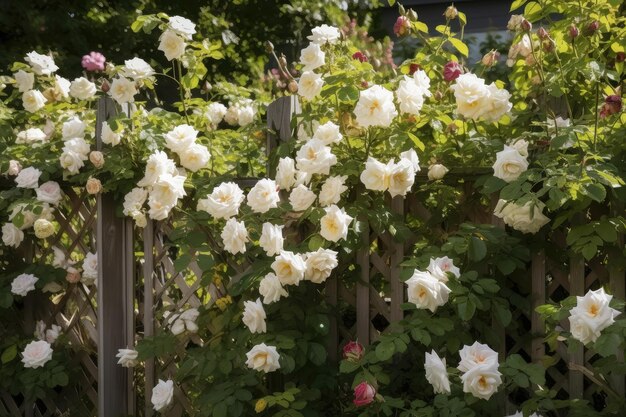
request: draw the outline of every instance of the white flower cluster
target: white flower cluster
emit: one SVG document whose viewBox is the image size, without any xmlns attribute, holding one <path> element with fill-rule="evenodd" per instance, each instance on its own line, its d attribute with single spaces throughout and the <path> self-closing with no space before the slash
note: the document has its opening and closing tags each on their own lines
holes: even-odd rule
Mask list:
<svg viewBox="0 0 626 417">
<path fill-rule="evenodd" d="M 336 28 L 325 24 L 312 29 L 312 34 L 308 38 L 311 42 L 308 46 L 301 51 L 300 60 L 303 71 L 298 82 L 298 94 L 308 101 L 311 101 L 320 94 L 324 84 L 321 74 L 317 74 L 312 71 L 325 65 L 325 53 L 323 48 L 336 44 L 340 38 L 340 31 Z"/>
<path fill-rule="evenodd" d="M 497 121 L 511 110 L 512 106 L 509 100 L 511 96 L 506 90 L 500 88 L 494 83 L 486 85 L 484 80 L 471 73 L 461 74 L 456 80 L 455 84 L 450 87 L 453 90 L 457 106 L 457 112 L 464 117 L 475 120 L 482 119 L 493 122 Z"/>
<path fill-rule="evenodd" d="M 400 105 L 399 107 L 401 112 L 409 114 L 418 115 L 423 106 L 426 97 L 431 97 L 430 86 L 430 80 L 426 73 L 422 70 L 418 70 L 413 75 L 413 77 L 404 76 L 400 82 L 397 90 L 396 91 L 396 96 Z"/>
<path fill-rule="evenodd" d="M 412 276 L 406 282 L 408 289 L 408 301 L 415 304 L 419 309 L 428 309 L 434 313 L 438 307 L 444 305 L 448 300 L 451 291 L 446 284 L 448 281 L 448 272 L 459 278 L 460 274 L 459 268 L 454 265 L 452 259 L 445 257 L 437 258 L 431 259 L 428 267 L 426 271 L 415 270 Z"/>
<path fill-rule="evenodd" d="M 62 328 L 56 324 L 52 324 L 48 329 L 44 321 L 39 320 L 36 324 L 34 335 L 38 340 L 45 340 L 50 344 L 54 344 L 54 343 L 60 335 Z"/>
<path fill-rule="evenodd" d="M 185 124 L 177 126 L 172 130 L 165 134 L 165 146 L 179 156 L 180 164 L 185 168 L 193 172 L 195 172 L 207 166 L 210 158 L 210 154 L 206 146 L 196 143 L 198 132 L 192 126 Z"/>
<path fill-rule="evenodd" d="M 64 144 L 60 158 L 60 165 L 71 174 L 77 174 L 84 165 L 84 161 L 88 160 L 90 151 L 90 146 L 85 139 L 87 125 L 76 116 L 63 123 L 62 134 Z"/>
<path fill-rule="evenodd" d="M 186 331 L 193 333 L 198 332 L 198 328 L 196 321 L 199 315 L 199 311 L 195 308 L 191 308 L 186 310 L 181 313 L 172 313 L 168 311 L 164 314 L 164 318 L 171 331 L 175 335 L 179 335 Z"/>
<path fill-rule="evenodd" d="M 385 164 L 370 156 L 365 164 L 365 168 L 360 177 L 361 181 L 367 189 L 378 191 L 389 191 L 392 197 L 399 195 L 404 196 L 410 191 L 414 183 L 416 172 L 420 170 L 418 157 L 415 151 L 412 149 L 401 154 L 400 160 L 396 163 L 392 160 Z"/>
<path fill-rule="evenodd" d="M 238 125 L 243 127 L 251 124 L 256 116 L 256 110 L 253 101 L 250 99 L 239 99 L 239 100 L 231 104 L 227 110 L 222 114 L 223 108 L 224 106 L 218 103 L 213 103 L 213 105 L 209 107 L 209 117 L 212 123 L 217 124 L 223 118 L 229 125 L 234 126 Z"/>
<path fill-rule="evenodd" d="M 618 310 L 611 308 L 609 304 L 613 296 L 606 294 L 603 288 L 594 291 L 589 290 L 584 297 L 576 296 L 577 302 L 575 307 L 570 310 L 569 320 L 571 333 L 574 338 L 586 345 L 591 342 L 595 342 L 600 335 L 602 330 L 613 324 L 617 315 L 621 314 Z"/>
<path fill-rule="evenodd" d="M 179 16 L 171 16 L 169 20 L 166 30 L 164 30 L 159 39 L 160 41 L 158 49 L 163 52 L 168 60 L 181 59 L 185 52 L 187 46 L 186 42 L 192 40 L 193 35 L 196 33 L 195 24 L 186 18 Z"/>
<path fill-rule="evenodd" d="M 502 179 L 507 182 L 511 182 L 517 179 L 521 174 L 527 170 L 529 164 L 527 160 L 528 152 L 528 143 L 523 140 L 517 140 L 512 146 L 504 145 L 504 149 L 496 154 L 496 160 L 493 166 L 495 177 Z"/>
</svg>

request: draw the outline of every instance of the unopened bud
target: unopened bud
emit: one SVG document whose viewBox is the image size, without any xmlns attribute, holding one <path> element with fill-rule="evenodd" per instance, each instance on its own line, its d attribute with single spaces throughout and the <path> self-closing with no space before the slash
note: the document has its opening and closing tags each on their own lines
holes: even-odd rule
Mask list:
<svg viewBox="0 0 626 417">
<path fill-rule="evenodd" d="M 537 36 L 541 39 L 543 40 L 549 38 L 549 33 L 545 28 L 541 27 L 537 30 Z"/>
<path fill-rule="evenodd" d="M 487 67 L 491 67 L 497 64 L 499 60 L 500 56 L 499 52 L 495 50 L 492 50 L 483 56 L 482 60 L 482 64 L 486 66 Z"/>
<path fill-rule="evenodd" d="M 553 41 L 550 39 L 546 39 L 542 44 L 542 45 L 544 52 L 549 53 L 553 52 L 554 50 L 555 45 Z"/>
<path fill-rule="evenodd" d="M 626 53 L 624 52 L 618 52 L 616 55 L 616 62 L 618 62 L 620 63 L 625 61 L 626 59 Z"/>
<path fill-rule="evenodd" d="M 526 19 L 523 19 L 520 25 L 520 27 L 522 30 L 523 31 L 528 32 L 532 30 L 532 23 Z"/>
<path fill-rule="evenodd" d="M 599 30 L 600 26 L 600 25 L 599 21 L 593 21 L 586 26 L 585 31 L 585 35 L 588 36 L 592 36 Z"/>
<path fill-rule="evenodd" d="M 284 69 L 287 68 L 287 60 L 284 54 L 281 54 L 280 58 L 279 56 L 279 63 L 280 67 Z"/>
<path fill-rule="evenodd" d="M 100 181 L 96 178 L 90 177 L 87 181 L 86 185 L 86 189 L 88 193 L 89 194 L 94 195 L 99 193 L 102 189 L 102 185 Z"/>
<path fill-rule="evenodd" d="M 416 72 L 421 69 L 421 66 L 419 64 L 415 63 L 411 63 L 409 67 L 409 75 L 413 75 Z"/>
<path fill-rule="evenodd" d="M 410 33 L 411 25 L 410 21 L 408 20 L 410 19 L 405 16 L 399 16 L 396 21 L 393 28 L 394 34 L 398 37 L 402 37 L 407 35 Z"/>
<path fill-rule="evenodd" d="M 372 65 L 374 69 L 379 69 L 381 66 L 381 62 L 378 58 L 374 58 L 371 62 Z"/>
<path fill-rule="evenodd" d="M 295 80 L 291 80 L 288 85 L 288 87 L 289 91 L 293 94 L 297 93 L 298 89 L 298 85 L 296 81 Z"/>
<path fill-rule="evenodd" d="M 454 123 L 451 123 L 447 125 L 446 129 L 447 133 L 454 133 L 458 130 L 458 126 Z"/>
<path fill-rule="evenodd" d="M 573 24 L 571 24 L 568 29 L 568 35 L 571 40 L 573 40 L 577 37 L 579 36 L 579 29 Z"/>
<path fill-rule="evenodd" d="M 406 14 L 406 11 L 404 7 L 400 4 L 399 5 L 399 9 L 398 7 L 399 13 L 402 17 L 403 16 Z"/>
<path fill-rule="evenodd" d="M 458 10 L 452 5 L 450 6 L 448 6 L 444 13 L 445 18 L 449 20 L 453 20 L 457 18 L 458 16 Z"/>
<path fill-rule="evenodd" d="M 10 160 L 9 163 L 9 167 L 7 173 L 10 176 L 15 176 L 19 174 L 22 169 L 22 167 L 19 161 L 14 160 Z"/>
<path fill-rule="evenodd" d="M 207 93 L 211 91 L 213 87 L 210 82 L 206 81 L 203 84 L 202 88 L 203 92 Z"/>
<path fill-rule="evenodd" d="M 68 267 L 66 270 L 67 274 L 66 275 L 66 281 L 70 283 L 77 283 L 79 282 L 81 278 L 81 274 L 80 273 L 76 268 L 72 267 Z"/>
<path fill-rule="evenodd" d="M 437 90 L 434 95 L 434 97 L 436 101 L 440 101 L 443 97 L 444 96 L 442 92 L 438 90 Z"/>
<path fill-rule="evenodd" d="M 416 12 L 413 9 L 409 9 L 407 16 L 411 22 L 415 22 L 418 21 L 418 16 Z"/>
<path fill-rule="evenodd" d="M 265 44 L 265 48 L 266 52 L 271 54 L 274 50 L 274 46 L 270 41 L 266 41 Z"/>
<path fill-rule="evenodd" d="M 110 85 L 107 80 L 104 80 L 101 85 L 100 90 L 105 93 L 107 93 L 110 89 Z"/>
</svg>

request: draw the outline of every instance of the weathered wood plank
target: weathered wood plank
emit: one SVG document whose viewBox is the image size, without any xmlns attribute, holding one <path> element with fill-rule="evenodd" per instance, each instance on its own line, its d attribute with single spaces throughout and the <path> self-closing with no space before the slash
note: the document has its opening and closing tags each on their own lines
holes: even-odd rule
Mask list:
<svg viewBox="0 0 626 417">
<path fill-rule="evenodd" d="M 143 315 L 144 337 L 149 337 L 154 335 L 154 317 L 153 313 L 154 303 L 154 296 L 153 292 L 154 286 L 153 282 L 154 270 L 154 248 L 155 244 L 154 233 L 155 226 L 153 220 L 148 220 L 143 232 L 144 259 L 143 268 L 144 291 L 143 308 Z M 155 360 L 152 358 L 145 361 L 145 387 L 144 392 L 145 396 L 144 415 L 147 417 L 153 416 L 153 410 L 151 402 L 152 390 L 155 384 Z"/>
<path fill-rule="evenodd" d="M 366 220 L 361 222 L 362 226 L 361 234 L 362 246 L 357 252 L 357 263 L 360 268 L 360 279 L 356 286 L 356 301 L 357 323 L 357 337 L 360 343 L 366 345 L 370 344 L 370 301 L 369 297 L 370 293 L 369 283 L 370 279 L 370 266 L 369 251 L 370 247 L 369 234 L 369 226 Z"/>
<path fill-rule="evenodd" d="M 570 296 L 583 296 L 585 289 L 585 264 L 582 255 L 575 255 L 575 254 L 570 257 L 570 280 L 569 284 Z M 582 398 L 584 387 L 584 375 L 580 372 L 570 368 L 569 373 L 569 390 L 570 398 Z M 582 348 L 577 351 L 570 354 L 568 360 L 571 363 L 575 365 L 584 366 L 584 348 Z"/>
</svg>

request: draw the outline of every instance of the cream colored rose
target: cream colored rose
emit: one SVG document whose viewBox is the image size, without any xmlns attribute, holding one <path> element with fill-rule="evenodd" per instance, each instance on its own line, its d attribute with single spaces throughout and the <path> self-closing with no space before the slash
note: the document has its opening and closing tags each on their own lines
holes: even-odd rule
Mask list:
<svg viewBox="0 0 626 417">
<path fill-rule="evenodd" d="M 99 169 L 103 167 L 105 162 L 104 155 L 99 151 L 91 151 L 89 155 L 89 159 L 92 164 L 93 164 L 95 168 Z"/>
<path fill-rule="evenodd" d="M 28 144 L 35 145 L 39 143 L 45 142 L 47 138 L 46 134 L 39 128 L 30 128 L 24 131 L 20 131 L 17 136 L 15 143 L 18 144 Z"/>
<path fill-rule="evenodd" d="M 79 271 L 75 268 L 70 266 L 66 268 L 66 281 L 72 284 L 75 284 L 81 281 L 81 276 L 80 271 Z"/>
<path fill-rule="evenodd" d="M 312 34 L 307 37 L 312 43 L 320 45 L 329 44 L 336 44 L 340 39 L 341 34 L 339 30 L 335 27 L 323 24 L 312 29 Z"/>
<path fill-rule="evenodd" d="M 363 127 L 377 126 L 388 127 L 391 123 L 398 113 L 393 102 L 393 93 L 378 84 L 360 92 L 360 97 L 354 110 L 356 116 L 356 120 L 359 125 Z"/>
<path fill-rule="evenodd" d="M 247 358 L 246 364 L 248 367 L 257 371 L 262 371 L 266 373 L 272 372 L 280 368 L 279 359 L 280 357 L 275 347 L 266 345 L 262 343 L 257 345 L 256 345 L 246 354 Z"/>
<path fill-rule="evenodd" d="M 388 189 L 390 184 L 390 177 L 393 166 L 393 161 L 391 161 L 387 164 L 383 164 L 376 159 L 370 156 L 366 162 L 364 171 L 360 174 L 360 179 L 367 189 L 375 191 L 384 191 Z"/>
<path fill-rule="evenodd" d="M 19 92 L 23 93 L 32 89 L 34 85 L 34 74 L 26 71 L 20 70 L 13 74 L 14 79 Z"/>
<path fill-rule="evenodd" d="M 503 219 L 506 224 L 523 233 L 536 233 L 546 224 L 551 220 L 542 213 L 545 203 L 539 202 L 535 203 L 528 201 L 522 206 L 500 199 L 494 210 L 494 215 Z"/>
<path fill-rule="evenodd" d="M 515 181 L 522 173 L 528 169 L 528 161 L 516 148 L 505 145 L 503 150 L 496 154 L 496 160 L 493 166 L 494 172 L 494 176 L 502 179 L 507 182 Z"/>
<path fill-rule="evenodd" d="M 242 189 L 235 183 L 230 182 L 228 183 L 223 183 L 214 189 L 212 193 L 205 198 L 198 201 L 197 208 L 198 211 L 202 210 L 207 212 L 217 219 L 227 219 L 238 214 L 239 208 L 245 198 Z"/>
<path fill-rule="evenodd" d="M 114 99 L 117 103 L 121 105 L 134 102 L 134 97 L 137 93 L 135 82 L 124 77 L 120 76 L 120 77 L 113 79 L 112 83 L 108 92 L 109 96 Z"/>
<path fill-rule="evenodd" d="M 262 233 L 259 241 L 259 245 L 261 246 L 268 256 L 273 256 L 277 255 L 282 251 L 284 239 L 282 233 L 284 226 L 282 225 L 275 225 L 265 222 L 267 223 L 263 223 L 262 229 Z"/>
<path fill-rule="evenodd" d="M 332 250 L 319 248 L 317 251 L 307 253 L 305 259 L 306 259 L 305 263 L 306 267 L 304 278 L 305 279 L 317 284 L 323 283 L 331 274 L 333 269 L 338 267 L 337 252 Z"/>
<path fill-rule="evenodd" d="M 26 296 L 28 292 L 35 290 L 35 285 L 38 281 L 40 279 L 31 274 L 26 274 L 24 273 L 19 275 L 12 281 L 11 286 L 11 292 L 16 295 Z"/>
<path fill-rule="evenodd" d="M 37 219 L 34 224 L 34 228 L 35 236 L 40 239 L 44 239 L 49 237 L 55 233 L 55 227 L 53 223 L 45 219 Z"/>
<path fill-rule="evenodd" d="M 481 399 L 489 400 L 493 394 L 497 391 L 498 387 L 502 384 L 501 374 L 496 367 L 485 365 L 480 365 L 471 369 L 462 375 L 461 379 L 463 383 L 463 391 Z"/>
<path fill-rule="evenodd" d="M 438 180 L 443 178 L 449 170 L 443 165 L 441 164 L 434 164 L 429 167 L 429 169 L 427 175 L 430 181 L 431 180 Z"/>
<path fill-rule="evenodd" d="M 77 138 L 84 138 L 87 124 L 77 117 L 73 117 L 63 123 L 62 128 L 62 136 L 64 140 L 67 140 Z"/>
<path fill-rule="evenodd" d="M 58 205 L 62 198 L 62 193 L 60 187 L 58 183 L 54 181 L 47 181 L 39 186 L 36 190 L 37 200 L 42 202 L 51 204 L 55 206 Z"/>
<path fill-rule="evenodd" d="M 122 72 L 126 78 L 130 78 L 136 80 L 141 80 L 149 78 L 154 75 L 154 69 L 144 60 L 140 58 L 136 57 L 129 60 L 124 60 L 124 66 Z"/>
<path fill-rule="evenodd" d="M 461 115 L 468 118 L 476 120 L 482 116 L 488 108 L 490 94 L 484 80 L 471 73 L 461 74 L 455 81 L 455 84 L 450 87 L 453 91 L 456 99 L 457 108 L 457 112 Z"/>
<path fill-rule="evenodd" d="M 403 113 L 418 115 L 422 108 L 424 103 L 424 91 L 415 83 L 414 79 L 404 75 L 404 79 L 400 81 L 398 88 L 396 91 L 396 96 L 400 104 L 399 109 Z"/>
<path fill-rule="evenodd" d="M 304 277 L 306 266 L 305 262 L 301 255 L 288 251 L 282 250 L 271 265 L 271 267 L 280 281 L 282 285 L 299 285 L 299 283 Z"/>
<path fill-rule="evenodd" d="M 178 171 L 173 160 L 169 159 L 168 155 L 162 151 L 157 151 L 149 156 L 146 165 L 144 177 L 136 184 L 140 187 L 150 186 L 156 183 L 161 175 L 165 174 L 176 175 Z"/>
<path fill-rule="evenodd" d="M 207 108 L 205 115 L 211 124 L 213 128 L 216 128 L 218 124 L 222 121 L 227 112 L 227 108 L 222 104 L 218 102 L 212 102 Z"/>
<path fill-rule="evenodd" d="M 306 211 L 314 202 L 317 196 L 309 188 L 301 184 L 294 188 L 291 192 L 289 197 L 289 201 L 294 211 Z"/>
<path fill-rule="evenodd" d="M 399 162 L 392 165 L 389 174 L 389 191 L 392 197 L 399 195 L 404 197 L 411 189 L 414 183 L 415 177 L 415 173 L 412 162 L 406 159 L 400 159 Z"/>
<path fill-rule="evenodd" d="M 95 84 L 84 77 L 80 77 L 73 80 L 70 85 L 69 92 L 70 96 L 80 100 L 89 100 L 95 97 L 97 90 Z"/>
<path fill-rule="evenodd" d="M 89 194 L 94 195 L 100 193 L 102 190 L 102 185 L 100 180 L 96 178 L 90 177 L 87 181 L 86 186 L 86 190 Z"/>
<path fill-rule="evenodd" d="M 118 145 L 121 141 L 121 133 L 117 133 L 110 128 L 108 122 L 104 121 L 102 125 L 101 136 L 102 143 L 107 144 L 114 146 Z"/>
<path fill-rule="evenodd" d="M 53 350 L 47 341 L 40 340 L 38 341 L 34 341 L 27 344 L 22 353 L 22 361 L 24 365 L 24 368 L 36 368 L 43 367 L 48 361 L 52 359 Z"/>
<path fill-rule="evenodd" d="M 266 178 L 258 181 L 249 192 L 247 198 L 247 204 L 255 213 L 265 213 L 271 209 L 277 207 L 278 203 L 280 199 L 275 181 Z"/>
<path fill-rule="evenodd" d="M 282 284 L 278 278 L 274 273 L 268 273 L 261 281 L 259 285 L 259 293 L 263 298 L 263 304 L 269 304 L 278 301 L 282 297 L 288 297 L 288 292 L 283 288 Z"/>
<path fill-rule="evenodd" d="M 88 252 L 85 257 L 83 261 L 82 267 L 83 271 L 81 281 L 86 285 L 93 285 L 97 278 L 98 274 L 98 258 L 96 253 Z"/>
<path fill-rule="evenodd" d="M 322 186 L 319 195 L 319 202 L 322 207 L 326 207 L 335 204 L 339 203 L 341 198 L 341 194 L 349 188 L 345 184 L 346 179 L 347 181 L 347 176 L 331 176 L 333 177 L 328 177 Z"/>
<path fill-rule="evenodd" d="M 137 357 L 138 359 L 138 352 L 133 349 L 118 349 L 118 352 L 116 356 L 118 359 L 118 364 L 124 367 L 129 368 L 134 367 L 138 362 Z"/>
<path fill-rule="evenodd" d="M 174 59 L 180 59 L 185 52 L 186 44 L 184 39 L 175 32 L 171 30 L 165 30 L 159 38 L 160 42 L 158 48 L 161 51 L 165 54 L 166 58 L 170 61 Z"/>
<path fill-rule="evenodd" d="M 184 150 L 178 153 L 180 160 L 182 166 L 190 171 L 195 172 L 206 167 L 209 161 L 211 156 L 206 146 L 200 144 L 194 143 Z"/>
<path fill-rule="evenodd" d="M 192 35 L 196 33 L 195 24 L 190 20 L 181 16 L 171 16 L 169 19 L 169 27 L 174 31 L 186 39 L 190 40 L 192 39 Z"/>
<path fill-rule="evenodd" d="M 425 352 L 425 361 L 424 366 L 426 379 L 433 387 L 435 394 L 450 394 L 450 384 L 446 366 L 445 358 L 441 359 L 433 349 L 431 353 Z"/>
<path fill-rule="evenodd" d="M 341 209 L 335 205 L 331 205 L 330 207 L 325 208 L 326 214 L 320 219 L 321 227 L 320 234 L 325 239 L 331 241 L 336 242 L 347 237 L 348 230 L 349 226 L 353 219 L 352 217 L 346 214 L 344 209 Z"/>
<path fill-rule="evenodd" d="M 31 113 L 35 113 L 46 105 L 47 100 L 42 93 L 36 90 L 30 90 L 22 94 L 22 103 L 25 110 Z"/>
<path fill-rule="evenodd" d="M 312 71 L 324 65 L 325 61 L 325 53 L 321 49 L 319 45 L 314 43 L 311 43 L 305 48 L 301 50 L 300 57 L 300 62 L 303 66 L 303 71 Z"/>
<path fill-rule="evenodd" d="M 433 258 L 430 259 L 427 269 L 434 277 L 443 282 L 446 283 L 448 282 L 448 278 L 447 273 L 452 273 L 455 277 L 460 278 L 460 272 L 459 268 L 454 265 L 453 260 L 446 256 L 443 257 Z"/>
<path fill-rule="evenodd" d="M 160 411 L 166 409 L 172 402 L 174 393 L 173 382 L 171 379 L 166 381 L 159 379 L 157 384 L 152 391 L 151 402 L 155 411 Z"/>
<path fill-rule="evenodd" d="M 266 333 L 266 314 L 264 310 L 263 305 L 259 298 L 255 301 L 244 301 L 244 311 L 242 321 L 250 331 L 252 333 Z"/>
<path fill-rule="evenodd" d="M 313 136 L 313 139 L 317 139 L 326 145 L 330 145 L 335 143 L 339 143 L 343 137 L 340 131 L 339 126 L 332 122 L 329 121 L 324 124 L 317 127 Z"/>
<path fill-rule="evenodd" d="M 38 182 L 42 172 L 38 169 L 33 167 L 29 167 L 20 171 L 20 173 L 16 176 L 15 181 L 17 188 L 27 188 L 34 189 L 38 187 Z"/>
<path fill-rule="evenodd" d="M 434 313 L 438 307 L 444 305 L 448 300 L 449 294 L 451 291 L 444 283 L 436 278 L 426 271 L 415 270 L 411 278 L 406 281 L 408 288 L 408 301 L 415 304 L 419 309 L 427 309 Z"/>
<path fill-rule="evenodd" d="M 328 175 L 331 167 L 337 163 L 337 158 L 331 151 L 330 147 L 326 146 L 322 141 L 315 139 L 311 139 L 302 146 L 298 151 L 296 155 L 297 169 L 308 174 L 321 174 Z"/>
<path fill-rule="evenodd" d="M 414 149 L 410 149 L 406 151 L 405 151 L 400 154 L 400 158 L 403 159 L 410 161 L 416 173 L 420 171 L 419 161 L 419 157 Z"/>
<path fill-rule="evenodd" d="M 286 157 L 282 157 L 279 161 L 277 166 L 275 180 L 278 186 L 282 190 L 290 190 L 296 182 L 296 175 L 295 162 L 292 158 Z"/>
<path fill-rule="evenodd" d="M 69 173 L 74 174 L 78 173 L 80 169 L 84 166 L 84 161 L 88 158 L 81 154 L 73 151 L 67 150 L 61 153 L 59 158 L 60 166 L 68 171 Z"/>
<path fill-rule="evenodd" d="M 595 342 L 603 330 L 615 322 L 615 317 L 621 313 L 617 310 L 608 306 L 614 296 L 606 294 L 603 288 L 594 291 L 589 290 L 584 297 L 577 296 L 577 303 L 575 307 L 571 309 L 569 319 L 572 336 L 586 345 L 591 342 Z"/>
<path fill-rule="evenodd" d="M 50 75 L 56 71 L 58 67 L 51 56 L 47 55 L 40 54 L 34 51 L 28 53 L 24 59 L 27 63 L 29 63 L 35 74 L 40 75 Z"/>
<path fill-rule="evenodd" d="M 221 236 L 225 250 L 232 254 L 242 253 L 246 253 L 246 243 L 248 240 L 248 234 L 243 221 L 237 222 L 235 218 L 229 218 L 221 234 Z"/>
<path fill-rule="evenodd" d="M 461 359 L 457 368 L 462 372 L 466 372 L 477 366 L 483 365 L 498 368 L 498 353 L 485 344 L 482 344 L 476 341 L 471 346 L 465 345 L 463 347 L 459 352 L 460 357 Z"/>
<path fill-rule="evenodd" d="M 164 135 L 165 141 L 165 146 L 171 150 L 175 152 L 181 152 L 185 150 L 195 143 L 197 136 L 199 132 L 191 126 L 187 124 L 183 124 L 177 126 L 173 129 Z"/>
<path fill-rule="evenodd" d="M 12 176 L 17 176 L 22 169 L 22 167 L 19 161 L 14 160 L 10 160 L 9 163 L 9 167 L 7 171 L 7 175 Z"/>
<path fill-rule="evenodd" d="M 316 97 L 318 96 L 321 91 L 324 84 L 324 79 L 323 81 L 322 76 L 311 71 L 306 71 L 302 73 L 298 82 L 298 94 L 308 101 L 312 101 Z"/>
<path fill-rule="evenodd" d="M 14 247 L 16 248 L 20 245 L 24 238 L 24 233 L 12 223 L 5 223 L 2 228 L 2 237 L 3 243 L 7 246 Z"/>
</svg>

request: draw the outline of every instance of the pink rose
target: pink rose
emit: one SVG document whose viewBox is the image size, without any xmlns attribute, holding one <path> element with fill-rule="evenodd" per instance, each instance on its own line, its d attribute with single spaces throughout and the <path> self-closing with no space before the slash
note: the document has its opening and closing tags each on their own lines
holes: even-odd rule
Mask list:
<svg viewBox="0 0 626 417">
<path fill-rule="evenodd" d="M 600 111 L 600 117 L 603 118 L 621 112 L 622 108 L 622 98 L 618 95 L 610 95 L 606 97 L 605 102 L 602 107 Z"/>
<path fill-rule="evenodd" d="M 354 392 L 354 398 L 353 403 L 358 407 L 362 406 L 367 405 L 374 401 L 375 396 L 376 392 L 375 388 L 366 382 L 364 381 L 355 387 Z"/>
<path fill-rule="evenodd" d="M 401 37 L 406 35 L 410 32 L 411 26 L 410 20 L 405 16 L 399 16 L 396 21 L 393 28 L 394 33 L 397 37 Z"/>
<path fill-rule="evenodd" d="M 88 71 L 103 71 L 105 67 L 106 58 L 102 54 L 98 52 L 92 51 L 88 55 L 84 55 L 82 58 L 81 64 L 84 69 Z"/>
<path fill-rule="evenodd" d="M 366 56 L 360 51 L 356 51 L 352 56 L 353 59 L 358 60 L 361 62 L 367 62 L 368 60 L 367 56 Z"/>
<path fill-rule="evenodd" d="M 444 65 L 443 74 L 444 80 L 450 82 L 455 80 L 463 73 L 463 69 L 459 63 L 455 61 L 451 61 Z"/>
<path fill-rule="evenodd" d="M 362 358 L 364 353 L 364 349 L 362 345 L 356 341 L 351 341 L 343 347 L 343 355 L 345 360 L 356 362 Z"/>
</svg>

